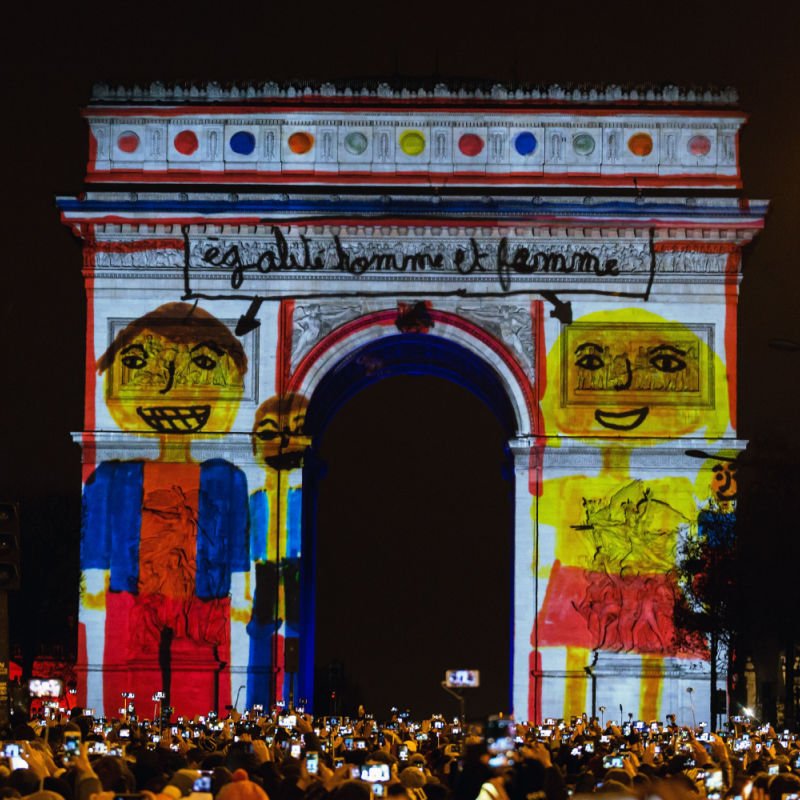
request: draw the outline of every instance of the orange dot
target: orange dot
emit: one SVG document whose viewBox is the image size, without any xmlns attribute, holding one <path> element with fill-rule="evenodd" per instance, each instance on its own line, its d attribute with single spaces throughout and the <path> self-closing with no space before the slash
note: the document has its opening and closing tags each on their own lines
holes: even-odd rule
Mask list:
<svg viewBox="0 0 800 800">
<path fill-rule="evenodd" d="M 314 143 L 314 138 L 310 133 L 302 131 L 298 131 L 289 136 L 288 141 L 289 149 L 296 154 L 304 154 L 310 151 Z"/>
<path fill-rule="evenodd" d="M 653 141 L 651 136 L 647 133 L 643 132 L 639 132 L 630 137 L 628 144 L 629 150 L 635 155 L 641 157 L 646 157 L 653 151 Z"/>
</svg>

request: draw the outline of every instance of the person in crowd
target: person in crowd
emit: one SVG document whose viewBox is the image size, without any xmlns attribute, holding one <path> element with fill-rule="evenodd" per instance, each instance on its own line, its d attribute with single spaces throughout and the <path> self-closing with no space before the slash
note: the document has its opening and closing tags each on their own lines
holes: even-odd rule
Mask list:
<svg viewBox="0 0 800 800">
<path fill-rule="evenodd" d="M 566 800 L 577 795 L 612 795 L 639 800 L 783 800 L 800 798 L 800 740 L 786 730 L 779 737 L 772 726 L 739 720 L 718 733 L 676 724 L 676 720 L 599 724 L 596 719 L 548 720 L 543 726 L 519 722 L 513 729 L 513 739 L 487 738 L 482 723 L 452 725 L 437 717 L 418 722 L 394 716 L 381 724 L 361 709 L 353 718 L 321 719 L 276 708 L 273 712 L 232 713 L 223 721 L 214 716 L 149 721 L 128 713 L 108 720 L 78 714 L 72 722 L 51 713 L 17 727 L 4 743 L 0 765 L 0 798 L 30 798 L 34 800 L 182 800 L 375 800 Z"/>
</svg>

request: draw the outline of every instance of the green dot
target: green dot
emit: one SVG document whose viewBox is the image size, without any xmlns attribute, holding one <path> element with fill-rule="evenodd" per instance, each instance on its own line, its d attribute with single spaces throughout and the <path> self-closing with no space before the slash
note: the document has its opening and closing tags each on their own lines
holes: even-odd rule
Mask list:
<svg viewBox="0 0 800 800">
<path fill-rule="evenodd" d="M 360 155 L 364 153 L 368 146 L 368 141 L 366 136 L 362 133 L 358 131 L 353 131 L 345 136 L 344 141 L 345 150 L 354 155 Z"/>
<path fill-rule="evenodd" d="M 573 139 L 573 148 L 576 154 L 583 156 L 588 156 L 595 150 L 595 140 L 589 133 L 579 133 Z"/>
</svg>

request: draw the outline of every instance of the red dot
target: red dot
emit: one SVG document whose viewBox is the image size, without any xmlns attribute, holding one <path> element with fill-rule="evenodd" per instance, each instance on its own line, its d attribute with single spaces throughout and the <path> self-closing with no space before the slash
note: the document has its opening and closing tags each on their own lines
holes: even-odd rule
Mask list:
<svg viewBox="0 0 800 800">
<path fill-rule="evenodd" d="M 460 151 L 466 156 L 472 157 L 478 155 L 482 150 L 484 146 L 483 140 L 479 135 L 472 133 L 465 133 L 459 139 L 458 146 Z"/>
<path fill-rule="evenodd" d="M 196 152 L 199 146 L 198 138 L 194 132 L 190 130 L 184 130 L 177 134 L 174 139 L 174 146 L 176 151 L 185 156 L 189 156 Z"/>
<path fill-rule="evenodd" d="M 137 134 L 131 131 L 125 131 L 118 136 L 117 143 L 119 150 L 126 153 L 134 153 L 138 148 L 140 140 Z"/>
<path fill-rule="evenodd" d="M 711 149 L 711 141 L 706 135 L 695 135 L 688 141 L 688 149 L 691 155 L 698 156 L 704 156 L 708 155 Z"/>
</svg>

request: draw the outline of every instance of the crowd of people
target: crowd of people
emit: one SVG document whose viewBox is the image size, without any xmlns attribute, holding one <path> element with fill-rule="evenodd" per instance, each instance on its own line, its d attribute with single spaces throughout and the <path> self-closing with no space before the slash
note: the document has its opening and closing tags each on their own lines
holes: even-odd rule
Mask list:
<svg viewBox="0 0 800 800">
<path fill-rule="evenodd" d="M 220 719 L 214 714 L 193 719 L 147 721 L 129 713 L 112 720 L 98 719 L 76 708 L 67 716 L 47 714 L 15 726 L 12 737 L 4 742 L 0 770 L 0 798 L 34 797 L 38 800 L 269 800 L 371 800 L 383 797 L 398 800 L 563 800 L 585 794 L 609 794 L 643 800 L 691 798 L 714 800 L 800 800 L 800 742 L 788 731 L 776 732 L 771 725 L 735 717 L 721 732 L 678 726 L 672 716 L 663 721 L 600 722 L 597 718 L 548 719 L 537 725 L 496 717 L 479 724 L 438 716 L 416 722 L 395 709 L 380 723 L 360 709 L 357 716 L 313 718 L 296 710 L 276 709 L 271 713 L 258 709 Z"/>
</svg>

